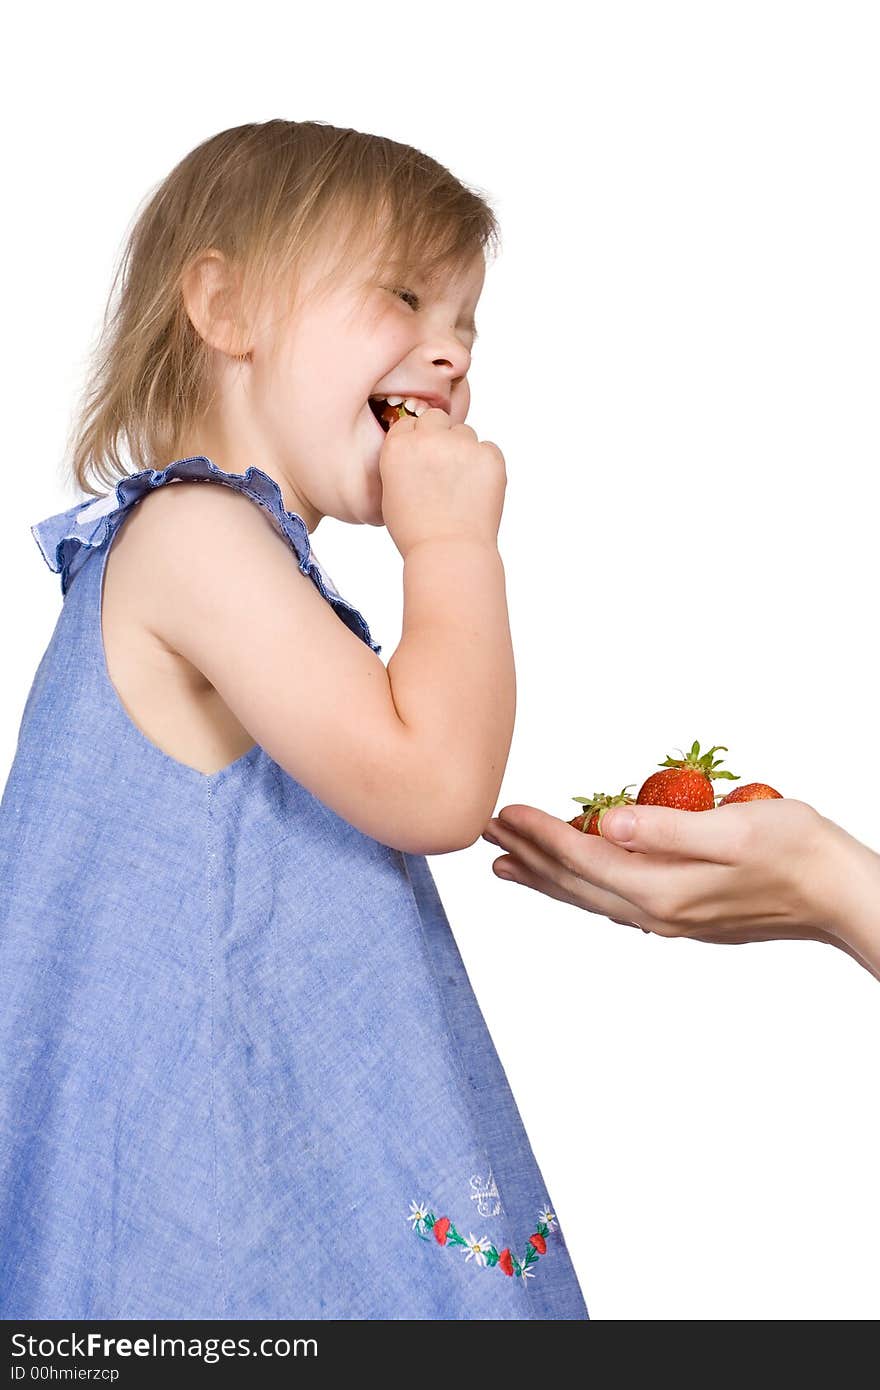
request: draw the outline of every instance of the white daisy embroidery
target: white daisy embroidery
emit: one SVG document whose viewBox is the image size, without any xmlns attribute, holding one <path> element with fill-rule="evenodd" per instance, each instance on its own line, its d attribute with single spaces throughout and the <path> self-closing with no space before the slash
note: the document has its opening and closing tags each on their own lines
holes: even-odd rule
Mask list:
<svg viewBox="0 0 880 1390">
<path fill-rule="evenodd" d="M 550 1231 L 556 1223 L 557 1219 L 547 1203 L 546 1204 L 539 1212 L 538 1217 L 539 1221 L 546 1225 Z"/>
<path fill-rule="evenodd" d="M 485 1251 L 491 1246 L 487 1236 L 482 1237 L 478 1240 L 471 1232 L 467 1244 L 468 1252 L 466 1256 L 466 1262 L 473 1258 L 478 1265 L 486 1266 L 486 1256 Z"/>
<path fill-rule="evenodd" d="M 425 1219 L 428 1214 L 428 1208 L 424 1202 L 420 1203 L 412 1199 L 410 1204 L 411 1210 L 406 1219 L 413 1223 L 412 1228 L 414 1230 L 418 1229 L 423 1232 L 425 1228 Z"/>
<path fill-rule="evenodd" d="M 557 1221 L 547 1201 L 539 1212 L 538 1229 L 533 1231 L 526 1242 L 522 1259 L 518 1259 L 509 1245 L 499 1250 L 486 1234 L 477 1239 L 472 1230 L 467 1238 L 459 1231 L 448 1214 L 440 1214 L 423 1202 L 412 1200 L 407 1218 L 422 1241 L 448 1249 L 457 1247 L 464 1249 L 466 1261 L 473 1261 L 475 1267 L 492 1267 L 508 1277 L 534 1278 L 533 1266 L 547 1251 L 547 1238 Z"/>
</svg>

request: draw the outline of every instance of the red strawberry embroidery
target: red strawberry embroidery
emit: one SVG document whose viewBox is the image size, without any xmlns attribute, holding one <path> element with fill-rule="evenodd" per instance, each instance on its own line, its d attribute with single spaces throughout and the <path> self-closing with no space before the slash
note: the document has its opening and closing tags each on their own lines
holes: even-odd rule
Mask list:
<svg viewBox="0 0 880 1390">
<path fill-rule="evenodd" d="M 509 1246 L 499 1251 L 486 1235 L 476 1236 L 472 1230 L 467 1237 L 459 1231 L 449 1216 L 444 1215 L 437 1218 L 426 1202 L 413 1199 L 406 1219 L 412 1224 L 412 1229 L 421 1238 L 429 1242 L 431 1230 L 438 1245 L 448 1248 L 461 1248 L 466 1254 L 466 1261 L 474 1261 L 473 1268 L 499 1267 L 507 1277 L 520 1276 L 522 1283 L 534 1277 L 533 1266 L 548 1251 L 547 1237 L 556 1225 L 556 1218 L 546 1203 L 538 1214 L 537 1229 L 529 1236 L 521 1258 L 514 1255 Z"/>
<path fill-rule="evenodd" d="M 443 1216 L 434 1223 L 433 1230 L 436 1239 L 439 1244 L 445 1245 L 447 1240 L 447 1236 L 451 1223 L 449 1217 Z"/>
</svg>

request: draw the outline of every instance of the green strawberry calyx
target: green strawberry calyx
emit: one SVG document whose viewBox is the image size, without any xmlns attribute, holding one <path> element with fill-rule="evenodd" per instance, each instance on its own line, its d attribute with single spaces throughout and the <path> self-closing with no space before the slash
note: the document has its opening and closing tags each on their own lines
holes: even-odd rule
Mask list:
<svg viewBox="0 0 880 1390">
<path fill-rule="evenodd" d="M 726 770 L 716 771 L 717 766 L 724 760 L 720 759 L 713 760 L 713 754 L 719 751 L 728 751 L 726 746 L 720 745 L 711 748 L 708 752 L 701 754 L 699 742 L 695 741 L 687 755 L 681 749 L 677 750 L 682 753 L 682 759 L 673 759 L 669 756 L 658 766 L 662 767 L 685 768 L 692 768 L 702 773 L 710 780 L 722 778 L 733 780 L 740 780 L 739 776 Z"/>
<path fill-rule="evenodd" d="M 635 804 L 635 799 L 628 794 L 628 787 L 637 784 L 627 784 L 619 794 L 611 795 L 603 793 L 595 793 L 592 798 L 577 796 L 571 798 L 580 803 L 584 806 L 582 829 L 585 833 L 594 814 L 598 813 L 597 828 L 601 832 L 601 826 L 604 815 L 612 806 Z"/>
</svg>

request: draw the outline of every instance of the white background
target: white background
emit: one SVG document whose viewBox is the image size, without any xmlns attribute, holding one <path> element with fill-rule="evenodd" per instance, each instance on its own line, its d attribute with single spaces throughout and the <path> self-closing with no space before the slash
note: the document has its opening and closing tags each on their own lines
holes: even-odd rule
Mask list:
<svg viewBox="0 0 880 1390">
<path fill-rule="evenodd" d="M 499 805 L 527 802 L 568 820 L 575 796 L 640 781 L 676 746 L 726 744 L 731 770 L 809 802 L 868 844 L 879 847 L 876 654 L 880 309 L 878 8 L 858 3 L 545 3 L 535 10 L 498 4 L 277 6 L 83 6 L 13 19 L 4 94 L 5 433 L 3 582 L 6 648 L 0 727 L 0 763 L 9 771 L 26 694 L 60 608 L 60 580 L 45 567 L 28 527 L 79 499 L 59 467 L 73 404 L 126 230 L 140 202 L 189 149 L 216 131 L 254 119 L 316 119 L 386 135 L 422 148 L 491 199 L 504 243 L 480 301 L 469 424 L 504 451 L 509 481 L 501 532 L 518 674 L 517 728 Z M 880 1316 L 877 1080 L 880 1055 L 880 984 L 846 955 L 813 942 L 725 947 L 648 937 L 492 876 L 493 847 L 483 843 L 430 862 L 468 970 L 510 1079 L 594 1319 L 842 1319 Z M 314 549 L 343 594 L 364 611 L 387 662 L 401 636 L 402 562 L 387 532 L 323 520 Z"/>
</svg>

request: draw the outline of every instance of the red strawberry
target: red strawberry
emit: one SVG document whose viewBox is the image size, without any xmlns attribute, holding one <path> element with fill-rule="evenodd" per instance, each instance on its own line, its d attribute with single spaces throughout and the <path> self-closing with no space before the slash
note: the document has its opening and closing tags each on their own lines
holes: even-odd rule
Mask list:
<svg viewBox="0 0 880 1390">
<path fill-rule="evenodd" d="M 750 783 L 734 789 L 719 801 L 718 806 L 739 802 L 744 802 L 764 799 L 783 798 L 780 793 L 765 783 Z"/>
<path fill-rule="evenodd" d="M 505 1274 L 512 1277 L 513 1275 L 513 1268 L 510 1249 L 506 1247 L 499 1253 L 498 1264 Z"/>
<path fill-rule="evenodd" d="M 451 1223 L 449 1217 L 443 1216 L 434 1222 L 433 1231 L 434 1235 L 439 1244 L 445 1245 L 448 1233 Z"/>
<path fill-rule="evenodd" d="M 381 409 L 375 411 L 377 418 L 387 432 L 391 425 L 396 422 L 399 418 L 413 418 L 413 414 L 402 405 L 398 406 L 392 406 L 384 402 Z M 380 402 L 376 402 L 377 406 Z"/>
<path fill-rule="evenodd" d="M 605 812 L 613 806 L 627 804 L 634 804 L 634 798 L 628 795 L 626 786 L 620 794 L 612 796 L 600 793 L 594 794 L 592 799 L 576 796 L 571 798 L 584 804 L 585 810 L 574 817 L 568 823 L 583 832 L 601 835 L 601 822 Z"/>
<path fill-rule="evenodd" d="M 713 754 L 722 749 L 727 752 L 725 746 L 716 746 L 701 756 L 699 743 L 695 741 L 689 753 L 676 761 L 668 757 L 660 766 L 663 770 L 648 777 L 638 793 L 637 804 L 667 806 L 690 811 L 703 811 L 715 808 L 712 780 L 720 777 L 738 781 L 738 776 L 727 771 L 715 771 L 721 759 L 713 760 Z"/>
<path fill-rule="evenodd" d="M 543 1236 L 539 1233 L 535 1233 L 529 1237 L 529 1241 L 540 1255 L 544 1255 L 546 1252 L 546 1242 Z"/>
</svg>

